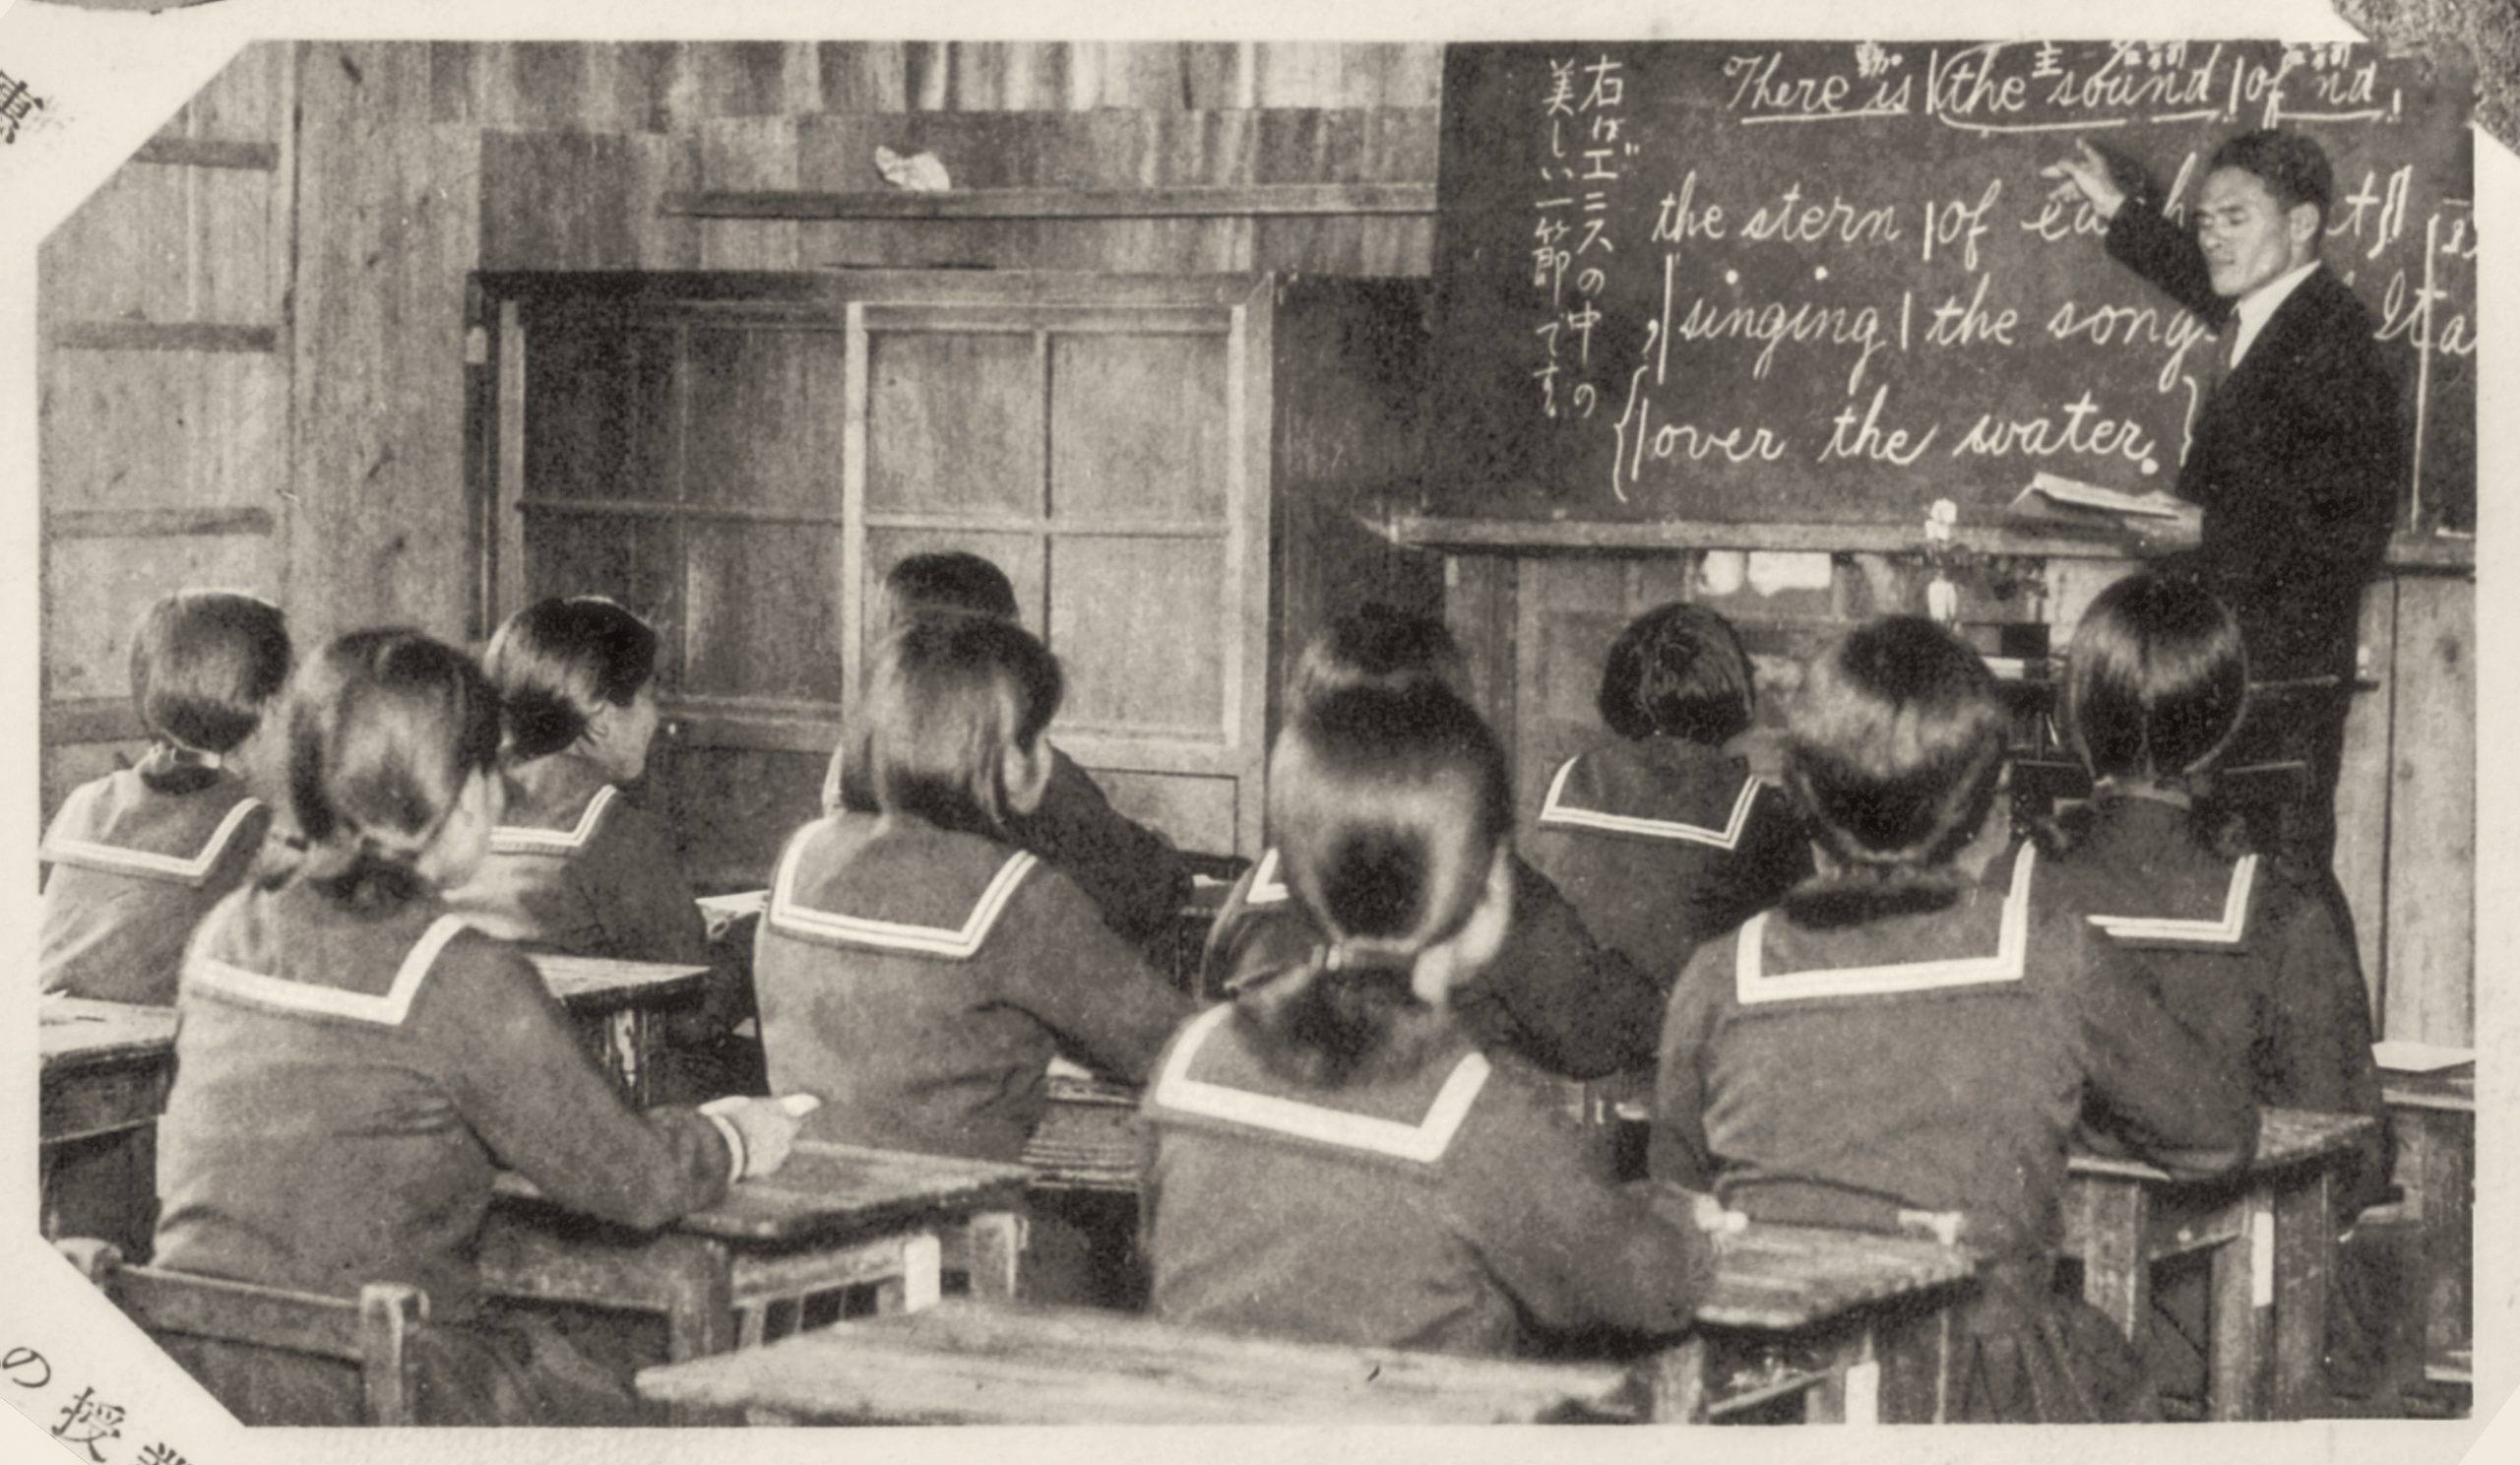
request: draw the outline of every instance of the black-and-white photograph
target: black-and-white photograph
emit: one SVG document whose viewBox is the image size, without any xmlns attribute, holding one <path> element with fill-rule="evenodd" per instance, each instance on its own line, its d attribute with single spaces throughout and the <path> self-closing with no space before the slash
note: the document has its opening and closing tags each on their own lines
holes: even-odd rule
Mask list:
<svg viewBox="0 0 2520 1465">
<path fill-rule="evenodd" d="M 1112 1427 L 1714 1426 L 1674 1447 L 1821 1458 L 2458 1457 L 2510 1390 L 2507 1138 L 2491 1112 L 2514 1019 L 2479 968 L 2507 958 L 2507 779 L 2488 757 L 2510 689 L 2480 642 L 2481 483 L 2513 462 L 2481 284 L 2520 183 L 2520 16 L 2450 4 L 1774 6 L 1192 16 L 966 12 L 870 19 L 793 7 L 17 4 L 0 26 L 0 444 L 18 494 L 15 960 L 1 1051 L 20 1314 L 0 1322 L 0 1401 L 90 1465 L 589 1449 L 626 1458 L 824 1458 L 834 1447 L 969 1449 L 985 1434 L 827 1435 L 822 1426 L 1018 1426 L 1038 1449 L 1153 1449 Z M 1555 1429 L 1331 1446 L 1599 1453 L 1642 1436 Z M 1243 1431 L 1228 1452 L 1324 1447 Z"/>
</svg>

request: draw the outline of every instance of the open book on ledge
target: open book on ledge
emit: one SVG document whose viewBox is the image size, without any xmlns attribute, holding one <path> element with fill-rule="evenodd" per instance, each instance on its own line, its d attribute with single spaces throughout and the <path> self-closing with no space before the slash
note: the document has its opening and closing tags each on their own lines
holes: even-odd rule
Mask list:
<svg viewBox="0 0 2520 1465">
<path fill-rule="evenodd" d="M 2197 514 L 2196 507 L 2165 490 L 2137 495 L 2066 478 L 2043 471 L 2035 474 L 2031 481 L 2009 505 L 2013 513 L 2036 515 L 2063 506 L 2096 510 L 2114 515 L 2174 520 Z"/>
</svg>

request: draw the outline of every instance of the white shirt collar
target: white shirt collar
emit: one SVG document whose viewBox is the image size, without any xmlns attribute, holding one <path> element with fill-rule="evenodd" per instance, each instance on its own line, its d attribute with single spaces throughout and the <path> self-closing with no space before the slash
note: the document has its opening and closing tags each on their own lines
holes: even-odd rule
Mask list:
<svg viewBox="0 0 2520 1465">
<path fill-rule="evenodd" d="M 2231 356 L 2231 366 L 2236 367 L 2269 318 L 2294 290 L 2319 267 L 2320 261 L 2314 260 L 2273 279 L 2235 301 L 2235 327 L 2237 332 Z"/>
</svg>

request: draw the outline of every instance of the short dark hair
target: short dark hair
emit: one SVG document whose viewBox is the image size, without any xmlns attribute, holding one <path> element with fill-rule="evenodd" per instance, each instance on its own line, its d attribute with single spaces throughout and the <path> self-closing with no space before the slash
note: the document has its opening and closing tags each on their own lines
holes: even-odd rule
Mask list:
<svg viewBox="0 0 2520 1465">
<path fill-rule="evenodd" d="M 941 610 L 992 617 L 1008 621 L 1020 620 L 1020 610 L 1011 582 L 999 567 L 982 556 L 966 550 L 916 552 L 896 562 L 885 577 L 884 588 L 895 623 L 913 616 Z"/>
<path fill-rule="evenodd" d="M 1399 689 L 1426 683 L 1442 686 L 1465 698 L 1469 695 L 1467 661 L 1457 641 L 1440 620 L 1375 601 L 1335 618 L 1311 639 L 1298 660 L 1290 691 L 1292 710 L 1298 711 L 1337 691 L 1362 686 Z"/>
<path fill-rule="evenodd" d="M 1005 840 L 1011 815 L 1004 778 L 1004 754 L 1009 748 L 1036 749 L 1064 696 L 1063 676 L 1057 659 L 1036 638 L 1014 622 L 966 613 L 913 618 L 879 643 L 844 738 L 837 804 L 856 811 L 909 812 L 946 829 Z"/>
<path fill-rule="evenodd" d="M 584 596 L 543 600 L 510 617 L 494 635 L 485 655 L 485 671 L 499 692 L 512 757 L 529 760 L 560 751 L 576 743 L 602 705 L 628 706 L 655 677 L 659 639 L 652 627 L 617 603 L 603 597 Z"/>
<path fill-rule="evenodd" d="M 1415 957 L 1458 933 L 1479 907 L 1497 852 L 1511 833 L 1511 803 L 1504 754 L 1480 716 L 1446 688 L 1424 681 L 1403 687 L 1358 686 L 1337 690 L 1299 711 L 1280 737 L 1269 770 L 1270 821 L 1292 889 L 1331 943 L 1299 971 L 1246 988 L 1237 1013 L 1270 1065 L 1311 1084 L 1343 1085 L 1387 1051 L 1402 1015 L 1424 1007 L 1411 986 Z"/>
<path fill-rule="evenodd" d="M 2314 208 L 2323 230 L 2333 196 L 2333 170 L 2323 148 L 2306 134 L 2276 129 L 2261 129 L 2233 136 L 2218 147 L 2208 162 L 2207 172 L 2229 167 L 2248 173 L 2266 185 L 2282 211 L 2288 212 L 2297 205 L 2307 204 Z"/>
<path fill-rule="evenodd" d="M 267 601 L 242 593 L 189 590 L 158 599 L 143 615 L 132 639 L 129 667 L 134 701 L 143 725 L 153 737 L 209 753 L 226 753 L 254 732 L 268 704 L 284 686 L 291 667 L 291 647 L 283 611 Z"/>
<path fill-rule="evenodd" d="M 1814 663 L 1790 717 L 1784 768 L 1788 785 L 1807 813 L 1814 836 L 1842 867 L 1795 897 L 1797 917 L 1824 924 L 1882 912 L 1946 904 L 1956 889 L 1947 865 L 1981 827 L 1992 803 L 2006 741 L 2006 724 L 1982 659 L 1943 627 L 1918 616 L 1879 618 L 1849 633 Z"/>
<path fill-rule="evenodd" d="M 416 867 L 473 773 L 494 769 L 500 740 L 497 694 L 470 657 L 413 629 L 376 629 L 350 633 L 332 641 L 305 670 L 291 696 L 288 715 L 287 791 L 292 813 L 309 850 L 302 873 L 320 892 L 357 909 L 395 908 L 424 890 Z"/>
<path fill-rule="evenodd" d="M 1718 746 L 1750 728 L 1755 708 L 1752 669 L 1736 629 L 1719 613 L 1694 605 L 1671 602 L 1648 611 L 1626 626 L 1606 657 L 1596 705 L 1604 722 L 1616 735 L 1633 740 L 1659 734 Z"/>
<path fill-rule="evenodd" d="M 2236 733 L 2247 701 L 2247 669 L 2241 633 L 2235 616 L 2209 590 L 2195 582 L 2142 571 L 2108 586 L 2087 610 L 2069 642 L 2064 701 L 2069 736 L 2094 775 L 2174 779 L 2204 772 Z"/>
</svg>

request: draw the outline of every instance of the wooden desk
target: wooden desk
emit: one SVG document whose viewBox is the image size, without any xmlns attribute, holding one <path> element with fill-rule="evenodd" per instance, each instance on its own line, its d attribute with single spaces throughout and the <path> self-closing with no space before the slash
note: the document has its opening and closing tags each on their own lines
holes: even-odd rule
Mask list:
<svg viewBox="0 0 2520 1465">
<path fill-rule="evenodd" d="M 970 1273 L 976 1297 L 1012 1298 L 1020 1256 L 1022 1192 L 1031 1174 L 1017 1166 L 802 1141 L 777 1175 L 742 1181 L 721 1202 L 652 1234 L 593 1222 L 543 1199 L 522 1176 L 501 1175 L 478 1260 L 484 1287 L 491 1293 L 662 1312 L 668 1320 L 671 1358 L 684 1361 L 763 1341 L 771 1309 L 834 1289 L 872 1284 L 879 1288 L 879 1307 L 917 1307 L 934 1301 L 945 1254 Z"/>
<path fill-rule="evenodd" d="M 651 1018 L 657 1009 L 698 994 L 711 970 L 706 966 L 642 962 L 532 952 L 527 953 L 552 994 L 571 1011 L 594 1026 L 601 1060 L 636 1107 L 649 1103 L 649 1081 L 657 1043 Z"/>
<path fill-rule="evenodd" d="M 2365 1117 L 2270 1109 L 2262 1111 L 2256 1158 L 2240 1176 L 2211 1181 L 2181 1181 L 2142 1163 L 2078 1154 L 2070 1160 L 2062 1254 L 2083 1263 L 2085 1297 L 2134 1340 L 2148 1323 L 2153 1265 L 2174 1256 L 2210 1251 L 2212 1319 L 2208 1412 L 2213 1419 L 2304 1418 L 2323 1404 L 2322 1365 L 2329 1281 L 2334 1265 L 2333 1176 L 2375 1121 Z"/>
<path fill-rule="evenodd" d="M 923 1313 L 860 1320 L 797 1335 L 758 1351 L 642 1371 L 642 1395 L 685 1408 L 744 1411 L 755 1423 L 895 1422 L 1003 1425 L 1525 1423 L 1564 1417 L 1702 1419 L 1727 1412 L 1729 1400 L 1709 1407 L 1708 1361 L 1720 1351 L 1699 1335 L 1644 1366 L 1526 1363 L 1234 1335 L 1091 1309 L 999 1308 L 950 1302 Z M 1958 1289 L 1973 1270 L 1967 1254 L 1928 1243 L 1797 1228 L 1754 1228 L 1728 1241 L 1715 1291 L 1698 1316 L 1707 1328 L 1809 1336 L 1830 1362 L 1798 1382 L 1811 1418 L 1936 1418 L 1949 1367 L 1944 1309 L 1899 1308 L 1927 1334 L 1923 1350 L 1892 1336 L 1886 1304 Z"/>
<path fill-rule="evenodd" d="M 50 1239 L 82 1234 L 114 1242 L 135 1259 L 147 1257 L 155 1219 L 155 1130 L 172 1075 L 176 1009 L 49 995 L 39 1000 L 39 1191 L 41 1232 Z"/>
<path fill-rule="evenodd" d="M 2425 1365 L 2456 1382 L 2465 1370 L 2472 1338 L 2471 1306 L 2475 1140 L 2475 1075 L 2473 1061 L 2456 1067 L 2424 1072 L 2381 1071 L 2382 1093 L 2396 1140 L 2395 1180 L 2404 1195 L 2400 1213 L 2416 1230 Z"/>
<path fill-rule="evenodd" d="M 1754 1225 L 1721 1240 L 1715 1286 L 1694 1314 L 1698 1331 L 1661 1355 L 1650 1368 L 1651 1415 L 1663 1420 L 1718 1419 L 1782 1393 L 1800 1392 L 1806 1423 L 1935 1423 L 1945 1419 L 1953 1381 L 1953 1327 L 1950 1309 L 1974 1275 L 1975 1261 L 1966 1250 L 1927 1241 L 1834 1229 Z M 1728 1398 L 1716 1371 L 1720 1359 L 1749 1340 L 1786 1342 L 1806 1355 L 1812 1367 Z"/>
</svg>

